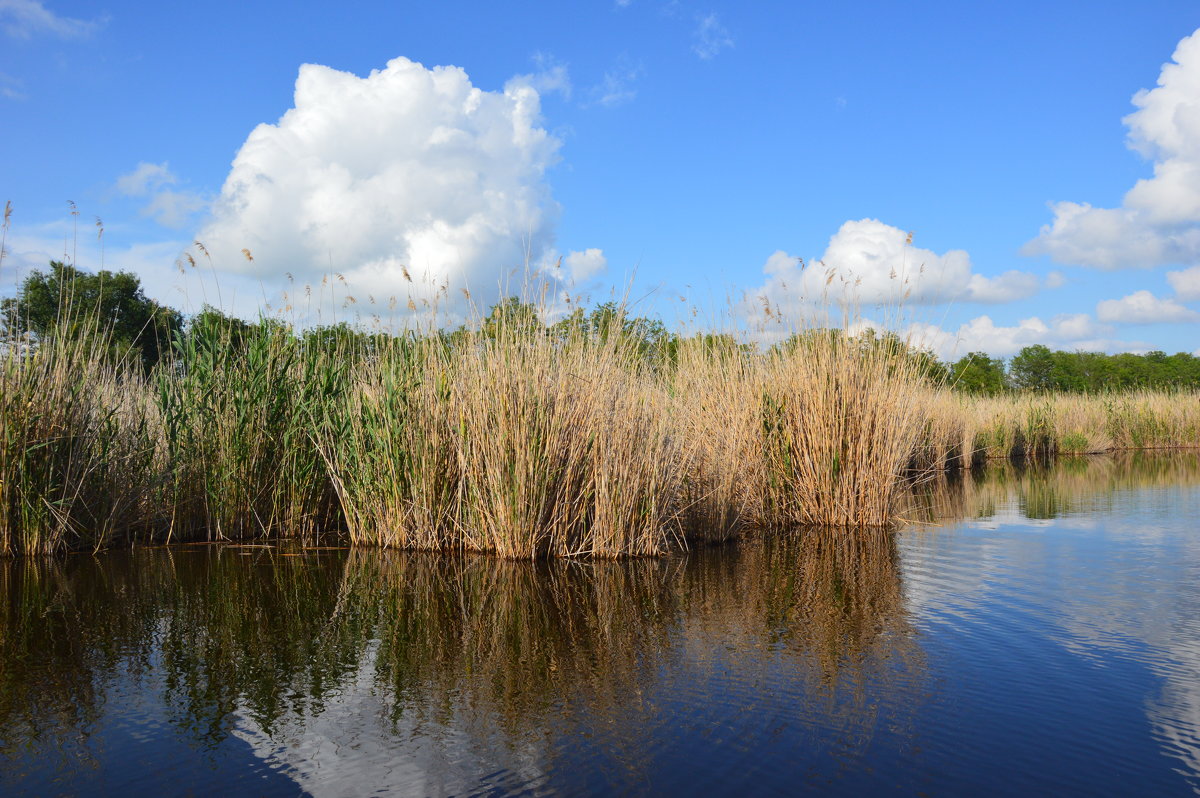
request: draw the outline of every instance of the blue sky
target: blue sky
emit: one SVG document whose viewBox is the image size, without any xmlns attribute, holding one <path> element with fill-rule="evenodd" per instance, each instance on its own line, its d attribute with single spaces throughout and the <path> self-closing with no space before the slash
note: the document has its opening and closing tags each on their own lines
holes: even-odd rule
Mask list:
<svg viewBox="0 0 1200 798">
<path fill-rule="evenodd" d="M 462 287 L 486 304 L 525 262 L 564 292 L 600 300 L 632 283 L 639 310 L 673 319 L 685 308 L 725 309 L 749 328 L 764 322 L 763 307 L 794 318 L 825 294 L 828 269 L 837 273 L 830 292 L 855 291 L 869 318 L 882 319 L 905 292 L 903 321 L 946 357 L 980 348 L 1006 356 L 1033 342 L 1068 349 L 1197 351 L 1200 331 L 1200 34 L 1200 7 L 1180 2 L 1061 4 L 1007 2 L 974 4 L 629 2 L 149 4 L 0 0 L 0 199 L 13 202 L 0 290 L 10 294 L 21 274 L 67 252 L 83 267 L 136 270 L 150 295 L 190 311 L 206 300 L 249 315 L 265 302 L 294 313 L 306 283 L 326 315 L 395 316 L 435 303 L 448 316 L 463 312 Z"/>
</svg>

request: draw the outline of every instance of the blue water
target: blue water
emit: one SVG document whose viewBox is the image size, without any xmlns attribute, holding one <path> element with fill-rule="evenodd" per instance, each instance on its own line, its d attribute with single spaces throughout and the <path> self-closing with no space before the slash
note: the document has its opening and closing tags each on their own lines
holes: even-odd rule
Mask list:
<svg viewBox="0 0 1200 798">
<path fill-rule="evenodd" d="M 278 547 L 191 546 L 0 564 L 0 794 L 363 795 L 551 794 L 1190 795 L 1200 791 L 1200 482 L 1195 454 L 1169 458 L 1065 463 L 1047 470 L 1001 471 L 928 489 L 909 513 L 914 522 L 891 535 L 864 535 L 852 543 L 810 529 L 662 559 L 619 563 L 503 563 L 491 559 Z"/>
</svg>

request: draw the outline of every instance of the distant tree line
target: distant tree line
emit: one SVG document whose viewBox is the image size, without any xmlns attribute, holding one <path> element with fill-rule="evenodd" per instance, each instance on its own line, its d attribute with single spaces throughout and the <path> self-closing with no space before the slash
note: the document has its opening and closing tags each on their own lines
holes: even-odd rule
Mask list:
<svg viewBox="0 0 1200 798">
<path fill-rule="evenodd" d="M 996 394 L 1010 390 L 1081 392 L 1121 391 L 1141 388 L 1158 389 L 1200 389 L 1200 357 L 1184 352 L 1169 355 L 1161 351 L 1152 351 L 1144 354 L 1054 351 L 1043 345 L 1026 346 L 1008 361 L 979 352 L 973 352 L 948 365 L 949 382 L 958 390 L 979 394 Z"/>
<path fill-rule="evenodd" d="M 229 335 L 228 342 L 235 347 L 256 325 L 227 316 L 208 306 L 190 318 L 145 296 L 138 278 L 133 273 L 104 271 L 92 274 L 60 262 L 51 262 L 48 270 L 29 273 L 15 296 L 0 301 L 0 337 L 9 341 L 24 337 L 35 342 L 50 334 L 80 335 L 95 329 L 104 329 L 114 356 L 133 357 L 149 371 L 188 332 L 219 324 Z M 931 352 L 910 346 L 896 334 L 867 331 L 857 339 L 862 345 L 888 348 L 913 359 L 921 373 L 967 394 L 992 395 L 1013 391 L 1099 392 L 1138 389 L 1200 389 L 1200 356 L 1182 352 L 1172 355 L 1157 350 L 1143 354 L 1055 351 L 1043 345 L 1028 346 L 1008 360 L 975 351 L 949 363 L 938 360 Z M 579 309 L 547 326 L 534 305 L 510 296 L 493 306 L 482 322 L 484 332 L 520 329 L 563 338 L 580 332 L 605 338 L 619 334 L 641 350 L 649 368 L 670 368 L 684 339 L 667 329 L 661 320 L 632 316 L 615 302 L 605 302 L 590 310 Z M 382 333 L 369 333 L 344 324 L 304 330 L 301 339 L 312 344 L 351 343 L 368 352 Z M 697 333 L 692 337 L 707 347 L 749 352 L 754 348 L 725 333 Z M 836 330 L 812 330 L 792 336 L 774 346 L 785 348 L 802 344 L 806 336 L 844 334 Z M 450 346 L 463 336 L 464 327 L 440 332 Z M 281 322 L 263 319 L 256 324 L 284 328 Z"/>
</svg>

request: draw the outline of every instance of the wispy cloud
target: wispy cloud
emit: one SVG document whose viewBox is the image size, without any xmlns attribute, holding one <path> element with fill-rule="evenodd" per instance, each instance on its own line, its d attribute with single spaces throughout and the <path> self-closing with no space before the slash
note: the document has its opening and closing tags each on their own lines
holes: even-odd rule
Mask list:
<svg viewBox="0 0 1200 798">
<path fill-rule="evenodd" d="M 570 99 L 573 88 L 567 64 L 550 54 L 538 51 L 532 57 L 535 67 L 535 72 L 515 76 L 508 81 L 509 86 L 525 85 L 532 88 L 542 96 L 557 92 L 566 99 Z"/>
<path fill-rule="evenodd" d="M 696 27 L 693 32 L 693 52 L 702 59 L 710 60 L 722 51 L 734 47 L 734 41 L 731 35 L 721 22 L 716 12 L 698 17 Z"/>
<path fill-rule="evenodd" d="M 609 108 L 621 105 L 634 99 L 637 93 L 634 84 L 641 76 L 643 71 L 640 63 L 635 63 L 626 55 L 622 55 L 617 60 L 613 67 L 605 72 L 601 81 L 589 89 L 587 105 L 597 105 Z"/>
<path fill-rule="evenodd" d="M 84 20 L 58 15 L 46 7 L 38 0 L 0 0 L 0 25 L 8 36 L 21 39 L 29 39 L 42 33 L 64 39 L 87 38 L 105 25 L 106 19 Z"/>
<path fill-rule="evenodd" d="M 170 171 L 167 163 L 157 164 L 141 162 L 133 171 L 118 178 L 116 185 L 117 190 L 125 196 L 143 198 L 148 200 L 140 212 L 145 216 L 150 217 L 163 226 L 177 229 L 183 227 L 195 213 L 208 205 L 203 198 L 194 192 L 170 188 L 178 183 L 178 178 Z"/>
<path fill-rule="evenodd" d="M 20 90 L 23 86 L 21 81 L 7 74 L 0 72 L 0 97 L 12 100 L 22 100 L 26 99 L 26 95 Z"/>
</svg>

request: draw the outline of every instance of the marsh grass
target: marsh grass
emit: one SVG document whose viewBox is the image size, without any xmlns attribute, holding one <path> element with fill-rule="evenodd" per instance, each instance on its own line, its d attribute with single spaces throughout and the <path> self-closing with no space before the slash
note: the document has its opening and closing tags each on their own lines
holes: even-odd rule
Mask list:
<svg viewBox="0 0 1200 798">
<path fill-rule="evenodd" d="M 966 399 L 931 381 L 911 346 L 896 336 L 848 335 L 853 320 L 802 328 L 774 348 L 756 347 L 728 334 L 647 337 L 613 304 L 600 324 L 543 325 L 544 308 L 511 301 L 453 333 L 431 326 L 397 335 L 368 334 L 341 327 L 302 332 L 271 318 L 252 325 L 204 312 L 176 339 L 172 352 L 149 377 L 112 346 L 96 320 L 69 320 L 69 334 L 4 344 L 0 365 L 0 554 L 48 553 L 131 541 L 302 537 L 345 533 L 354 544 L 405 549 L 479 551 L 514 559 L 658 555 L 699 543 L 729 540 L 752 528 L 837 527 L 849 536 L 897 521 L 897 497 L 912 480 L 998 458 L 1033 461 L 1056 455 L 1200 443 L 1200 395 L 1145 392 L 1110 396 L 1011 395 Z"/>
<path fill-rule="evenodd" d="M 155 419 L 139 367 L 110 359 L 104 334 L 92 330 L 89 334 L 47 338 L 31 349 L 10 348 L 0 358 L 0 554 L 47 554 L 71 548 L 100 548 L 115 540 L 133 538 L 152 526 L 153 492 L 158 470 Z"/>
<path fill-rule="evenodd" d="M 762 394 L 764 375 L 762 358 L 746 352 L 729 337 L 704 336 L 685 340 L 678 346 L 676 367 L 671 373 L 668 385 L 681 437 L 688 449 L 688 468 L 682 487 L 683 493 L 681 522 L 689 539 L 712 542 L 730 539 L 759 521 L 763 514 L 763 492 L 767 481 L 766 462 L 763 456 L 763 428 L 759 409 L 752 398 Z"/>
<path fill-rule="evenodd" d="M 461 470 L 456 443 L 457 419 L 451 414 L 451 364 L 446 344 L 435 337 L 393 339 L 349 377 L 344 402 L 330 402 L 325 413 L 314 421 L 315 442 L 327 468 L 345 518 L 350 540 L 357 544 L 412 549 L 441 549 L 455 546 L 461 490 Z"/>
<path fill-rule="evenodd" d="M 680 487 L 685 469 L 684 455 L 673 430 L 665 395 L 653 380 L 640 373 L 631 343 L 621 338 L 572 333 L 565 341 L 541 335 L 501 334 L 468 347 L 460 353 L 454 402 L 460 423 L 460 460 L 463 465 L 463 536 L 466 547 L 513 556 L 643 555 L 664 553 L 671 544 L 679 508 Z"/>
<path fill-rule="evenodd" d="M 980 459 L 1040 459 L 1057 454 L 1092 454 L 1124 450 L 1188 447 L 1200 446 L 1200 395 L 1192 391 L 1142 391 L 1106 394 L 1016 394 L 961 400 L 963 424 Z"/>
<path fill-rule="evenodd" d="M 920 401 L 925 395 L 925 385 L 915 362 L 894 346 L 820 330 L 800 337 L 792 348 L 772 352 L 766 359 L 760 406 L 766 479 L 760 513 L 765 524 L 872 527 L 888 525 L 893 519 L 893 502 L 908 464 L 920 442 Z"/>
<path fill-rule="evenodd" d="M 267 321 L 247 327 L 208 317 L 177 340 L 175 355 L 158 373 L 158 395 L 163 417 L 163 435 L 169 466 L 167 499 L 173 509 L 170 530 L 183 536 L 233 539 L 269 535 L 312 535 L 338 525 L 337 509 L 328 473 L 311 435 L 311 419 L 325 417 L 327 405 L 341 400 L 345 373 L 330 357 L 342 354 L 304 346 L 285 326 Z"/>
<path fill-rule="evenodd" d="M 354 382 L 346 407 L 325 423 L 317 439 L 345 511 L 351 537 L 356 542 L 410 549 L 464 548 L 513 558 L 663 554 L 675 544 L 685 454 L 672 427 L 664 390 L 640 373 L 630 342 L 579 331 L 564 339 L 499 324 L 449 342 L 434 333 L 392 341 Z"/>
</svg>

